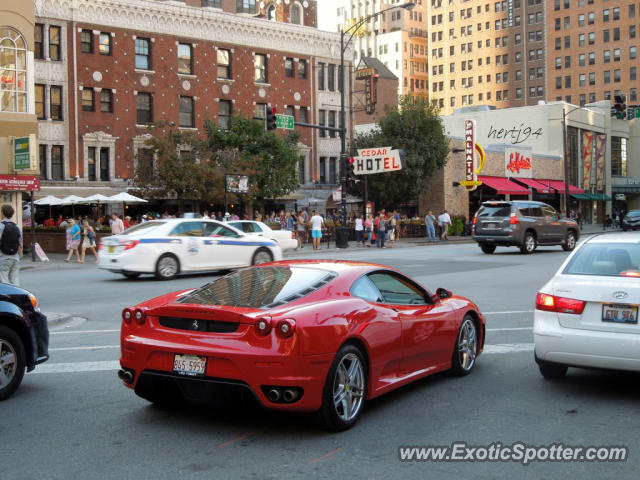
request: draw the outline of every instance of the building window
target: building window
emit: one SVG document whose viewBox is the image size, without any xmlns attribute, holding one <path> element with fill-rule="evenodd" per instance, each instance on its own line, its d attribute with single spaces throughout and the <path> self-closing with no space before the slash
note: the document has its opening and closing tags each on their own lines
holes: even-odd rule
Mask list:
<svg viewBox="0 0 640 480">
<path fill-rule="evenodd" d="M 84 88 L 82 91 L 82 111 L 94 111 L 94 94 L 93 89 L 89 88 Z"/>
<path fill-rule="evenodd" d="M 327 87 L 329 91 L 335 91 L 335 64 L 329 64 L 327 70 Z"/>
<path fill-rule="evenodd" d="M 192 75 L 193 73 L 192 49 L 192 45 L 183 43 L 178 43 L 178 74 Z"/>
<path fill-rule="evenodd" d="M 149 93 L 138 92 L 136 97 L 137 117 L 136 121 L 137 125 L 145 125 L 153 122 L 153 110 L 152 95 Z"/>
<path fill-rule="evenodd" d="M 324 90 L 325 88 L 325 63 L 320 62 L 319 64 L 318 62 L 318 90 Z"/>
<path fill-rule="evenodd" d="M 629 49 L 629 57 L 630 59 L 634 59 L 636 58 L 637 50 L 635 46 L 631 46 Z"/>
<path fill-rule="evenodd" d="M 218 127 L 222 130 L 230 130 L 231 126 L 232 104 L 231 100 L 219 100 L 218 123 Z M 262 110 L 264 116 L 264 107 Z"/>
<path fill-rule="evenodd" d="M 194 119 L 194 104 L 193 97 L 179 96 L 179 126 L 185 128 L 192 128 L 195 126 Z"/>
<path fill-rule="evenodd" d="M 329 162 L 329 183 L 332 184 L 336 184 L 336 170 L 337 158 L 335 157 L 330 157 Z"/>
<path fill-rule="evenodd" d="M 621 71 L 620 69 L 616 69 L 615 71 L 614 69 L 614 82 L 620 82 L 621 80 Z"/>
<path fill-rule="evenodd" d="M 110 113 L 113 111 L 113 107 L 112 90 L 110 89 L 102 89 L 100 93 L 100 111 L 106 113 Z"/>
<path fill-rule="evenodd" d="M 630 67 L 629 74 L 630 74 L 629 78 L 631 81 L 635 81 L 637 78 L 637 69 L 634 65 L 634 67 Z"/>
<path fill-rule="evenodd" d="M 2 27 L 0 33 L 0 112 L 18 112 L 25 113 L 28 111 L 27 102 L 27 80 L 26 59 L 27 55 L 26 44 L 23 37 L 14 29 L 7 27 Z"/>
<path fill-rule="evenodd" d="M 260 120 L 264 120 L 266 117 L 266 109 L 267 105 L 264 103 L 257 103 L 255 107 L 254 115 L 254 119 Z"/>
<path fill-rule="evenodd" d="M 318 120 L 318 124 L 321 126 L 326 126 L 326 111 L 324 110 L 319 110 Z M 326 137 L 326 130 L 321 128 L 320 130 L 319 128 L 319 137 L 323 138 Z"/>
<path fill-rule="evenodd" d="M 143 70 L 151 70 L 151 52 L 150 39 L 146 38 L 135 38 L 135 68 Z"/>
<path fill-rule="evenodd" d="M 34 59 L 44 59 L 44 47 L 43 43 L 44 31 L 44 25 L 36 22 L 34 30 Z"/>
<path fill-rule="evenodd" d="M 294 62 L 293 58 L 291 58 L 287 57 L 286 59 L 285 57 L 285 76 L 291 78 L 295 77 L 294 76 Z"/>
<path fill-rule="evenodd" d="M 99 149 L 100 171 L 100 181 L 108 181 L 110 180 L 109 176 L 110 150 L 108 147 L 103 147 Z"/>
<path fill-rule="evenodd" d="M 274 4 L 270 4 L 267 8 L 266 12 L 266 16 L 267 20 L 272 21 L 276 21 L 276 7 Z"/>
<path fill-rule="evenodd" d="M 89 181 L 97 181 L 96 172 L 96 147 L 88 147 L 87 152 L 87 177 Z"/>
<path fill-rule="evenodd" d="M 83 29 L 80 34 L 81 52 L 84 53 L 93 53 L 93 34 L 91 30 Z"/>
<path fill-rule="evenodd" d="M 222 0 L 202 0 L 201 5 L 203 7 L 207 7 L 222 8 Z"/>
<path fill-rule="evenodd" d="M 627 138 L 619 137 L 611 136 L 611 176 L 627 176 Z"/>
<path fill-rule="evenodd" d="M 300 107 L 299 112 L 299 122 L 302 123 L 308 123 L 309 119 L 308 118 L 308 108 L 306 107 Z"/>
<path fill-rule="evenodd" d="M 38 120 L 45 120 L 45 89 L 44 85 L 40 84 L 34 84 L 35 108 L 35 112 Z"/>
<path fill-rule="evenodd" d="M 589 85 L 595 85 L 596 81 L 596 76 L 595 72 L 590 72 L 589 75 Z"/>
<path fill-rule="evenodd" d="M 298 78 L 301 79 L 306 79 L 307 77 L 307 61 L 305 60 L 299 60 L 298 63 Z"/>
<path fill-rule="evenodd" d="M 51 180 L 64 180 L 63 157 L 63 146 L 59 145 L 53 145 L 51 148 Z"/>
<path fill-rule="evenodd" d="M 101 32 L 99 35 L 99 55 L 111 55 L 111 34 L 107 32 Z"/>
<path fill-rule="evenodd" d="M 50 86 L 50 104 L 49 115 L 52 120 L 63 120 L 62 95 L 62 86 Z"/>
<path fill-rule="evenodd" d="M 252 14 L 256 13 L 256 1 L 254 0 L 237 0 L 237 13 L 247 13 Z"/>
<path fill-rule="evenodd" d="M 300 185 L 305 183 L 305 161 L 304 157 L 300 157 L 300 159 L 298 163 L 299 181 Z"/>
<path fill-rule="evenodd" d="M 323 184 L 326 183 L 326 157 L 320 157 L 319 160 L 319 183 Z"/>
<path fill-rule="evenodd" d="M 231 51 L 227 49 L 217 49 L 217 78 L 231 79 Z"/>
<path fill-rule="evenodd" d="M 332 128 L 336 128 L 336 111 L 329 111 L 328 114 L 328 126 Z M 330 138 L 334 138 L 336 137 L 336 133 L 333 129 L 329 131 L 329 136 Z"/>
<path fill-rule="evenodd" d="M 267 77 L 267 58 L 265 54 L 255 54 L 254 59 L 254 81 L 258 83 L 267 83 L 268 78 Z"/>
<path fill-rule="evenodd" d="M 47 179 L 47 145 L 39 144 L 39 172 L 40 170 L 39 178 L 44 180 Z"/>
<path fill-rule="evenodd" d="M 290 23 L 292 23 L 298 25 L 302 25 L 302 16 L 303 18 L 302 11 L 302 6 L 297 2 L 293 2 L 293 3 L 290 8 Z"/>
<path fill-rule="evenodd" d="M 49 58 L 52 60 L 57 61 L 61 60 L 61 28 L 58 26 L 49 26 Z"/>
<path fill-rule="evenodd" d="M 611 79 L 610 70 L 609 72 L 608 70 L 603 72 L 603 80 L 605 84 L 607 84 L 611 83 Z"/>
<path fill-rule="evenodd" d="M 619 48 L 615 48 L 613 52 L 614 61 L 620 61 L 621 57 L 621 51 Z"/>
<path fill-rule="evenodd" d="M 607 43 L 608 42 L 610 41 L 610 33 L 609 29 L 605 29 L 604 31 L 603 29 L 603 42 Z"/>
<path fill-rule="evenodd" d="M 594 65 L 595 63 L 595 52 L 590 52 L 589 55 L 589 59 L 588 61 L 589 65 Z"/>
<path fill-rule="evenodd" d="M 605 63 L 609 63 L 611 59 L 611 51 L 609 50 L 605 50 L 603 53 L 603 62 Z"/>
</svg>

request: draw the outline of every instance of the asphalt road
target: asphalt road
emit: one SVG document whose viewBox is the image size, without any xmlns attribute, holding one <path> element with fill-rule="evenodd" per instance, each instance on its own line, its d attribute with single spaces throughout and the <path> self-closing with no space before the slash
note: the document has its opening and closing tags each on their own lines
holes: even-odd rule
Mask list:
<svg viewBox="0 0 640 480">
<path fill-rule="evenodd" d="M 442 286 L 473 299 L 487 316 L 487 347 L 471 375 L 460 379 L 441 373 L 367 403 L 359 424 L 345 433 L 328 433 L 317 426 L 312 416 L 277 414 L 242 408 L 214 409 L 187 406 L 177 411 L 152 406 L 121 385 L 115 374 L 119 352 L 120 309 L 156 295 L 205 283 L 212 275 L 192 275 L 161 283 L 148 277 L 130 280 L 97 269 L 92 265 L 57 264 L 22 271 L 22 285 L 36 293 L 45 312 L 65 312 L 74 315 L 74 321 L 51 331 L 51 360 L 27 375 L 18 393 L 0 405 L 0 479 L 203 479 L 400 478 L 407 479 L 582 478 L 636 478 L 640 462 L 640 376 L 570 369 L 567 379 L 557 382 L 544 381 L 533 362 L 532 329 L 534 295 L 567 256 L 559 247 L 543 248 L 531 256 L 518 255 L 515 249 L 498 249 L 495 255 L 483 255 L 474 244 L 319 252 L 318 257 L 375 261 L 399 268 L 432 290 Z M 525 466 L 518 462 L 400 462 L 399 446 L 449 446 L 456 441 L 476 446 L 522 442 L 535 447 L 560 443 L 573 446 L 628 446 L 629 458 L 625 463 L 540 462 Z M 313 256 L 314 252 L 305 250 L 294 256 Z"/>
</svg>

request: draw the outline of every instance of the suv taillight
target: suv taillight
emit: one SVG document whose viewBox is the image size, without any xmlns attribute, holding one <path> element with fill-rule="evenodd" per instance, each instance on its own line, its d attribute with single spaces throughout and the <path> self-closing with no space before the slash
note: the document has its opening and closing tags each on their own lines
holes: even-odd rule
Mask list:
<svg viewBox="0 0 640 480">
<path fill-rule="evenodd" d="M 510 214 L 510 219 L 509 223 L 512 225 L 519 224 L 520 222 L 520 221 L 517 217 L 515 212 Z"/>
<path fill-rule="evenodd" d="M 582 314 L 586 303 L 585 301 L 562 297 L 553 296 L 548 294 L 538 293 L 536 299 L 536 309 L 539 310 L 561 313 L 578 314 L 578 315 Z"/>
</svg>

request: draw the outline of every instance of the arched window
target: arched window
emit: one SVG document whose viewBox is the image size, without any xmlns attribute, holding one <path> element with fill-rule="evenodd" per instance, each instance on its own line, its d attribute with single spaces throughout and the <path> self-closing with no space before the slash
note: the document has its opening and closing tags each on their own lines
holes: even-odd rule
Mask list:
<svg viewBox="0 0 640 480">
<path fill-rule="evenodd" d="M 276 6 L 272 4 L 270 4 L 267 8 L 266 12 L 266 16 L 267 20 L 272 21 L 276 21 Z"/>
<path fill-rule="evenodd" d="M 27 83 L 26 60 L 26 44 L 21 34 L 12 28 L 8 27 L 0 27 L 0 112 L 27 112 Z"/>
<path fill-rule="evenodd" d="M 290 23 L 300 25 L 302 25 L 302 17 L 303 19 L 302 10 L 302 6 L 297 2 L 293 2 L 290 8 Z"/>
</svg>

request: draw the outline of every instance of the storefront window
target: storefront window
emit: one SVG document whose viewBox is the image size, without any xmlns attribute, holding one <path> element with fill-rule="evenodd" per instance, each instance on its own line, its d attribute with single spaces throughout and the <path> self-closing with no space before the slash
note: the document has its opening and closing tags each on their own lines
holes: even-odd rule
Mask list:
<svg viewBox="0 0 640 480">
<path fill-rule="evenodd" d="M 16 112 L 27 113 L 26 46 L 24 39 L 20 33 L 13 29 L 8 27 L 2 27 L 0 30 L 0 112 Z"/>
</svg>

